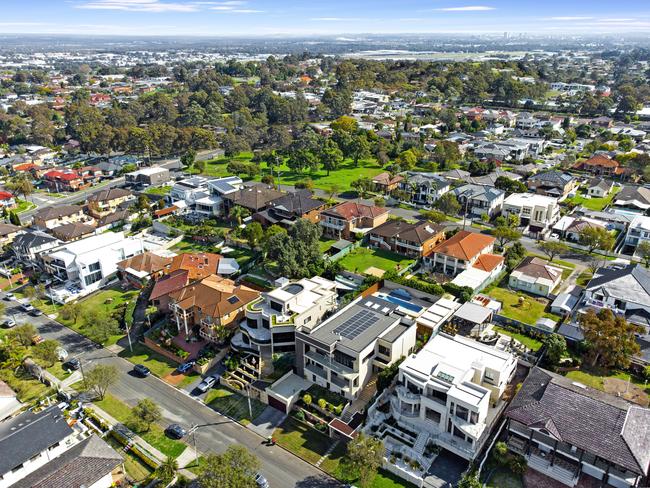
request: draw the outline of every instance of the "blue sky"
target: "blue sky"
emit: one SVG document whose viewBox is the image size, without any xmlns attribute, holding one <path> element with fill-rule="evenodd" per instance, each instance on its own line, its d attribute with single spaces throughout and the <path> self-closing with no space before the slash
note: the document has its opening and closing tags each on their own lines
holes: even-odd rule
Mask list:
<svg viewBox="0 0 650 488">
<path fill-rule="evenodd" d="M 545 34 L 628 33 L 650 31 L 650 0 L 336 0 L 55 0 L 0 0 L 0 33 L 52 33 L 81 34 L 253 36 L 284 35 L 325 35 L 375 33 L 459 33 L 524 32 Z"/>
</svg>

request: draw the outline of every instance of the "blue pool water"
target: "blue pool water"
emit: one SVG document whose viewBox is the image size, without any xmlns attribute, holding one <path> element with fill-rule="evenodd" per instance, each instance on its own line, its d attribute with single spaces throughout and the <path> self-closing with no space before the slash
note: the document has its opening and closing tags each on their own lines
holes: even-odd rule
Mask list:
<svg viewBox="0 0 650 488">
<path fill-rule="evenodd" d="M 399 298 L 390 294 L 382 296 L 382 298 L 390 302 L 416 313 L 418 313 L 423 309 L 420 306 L 409 302 L 409 301 Z"/>
</svg>

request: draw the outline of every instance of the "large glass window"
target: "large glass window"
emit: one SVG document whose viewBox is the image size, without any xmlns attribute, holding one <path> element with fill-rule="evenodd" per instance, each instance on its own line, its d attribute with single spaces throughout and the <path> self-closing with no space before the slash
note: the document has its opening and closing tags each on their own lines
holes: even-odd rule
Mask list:
<svg viewBox="0 0 650 488">
<path fill-rule="evenodd" d="M 348 355 L 337 350 L 334 353 L 334 361 L 345 366 L 349 368 L 353 368 L 354 364 L 354 358 Z"/>
<path fill-rule="evenodd" d="M 427 407 L 425 409 L 425 415 L 426 419 L 432 421 L 436 423 L 439 423 L 441 419 L 441 414 L 438 412 L 434 410 Z"/>
<path fill-rule="evenodd" d="M 469 410 L 461 405 L 457 405 L 456 408 L 456 416 L 461 419 L 467 421 L 469 418 Z"/>
</svg>

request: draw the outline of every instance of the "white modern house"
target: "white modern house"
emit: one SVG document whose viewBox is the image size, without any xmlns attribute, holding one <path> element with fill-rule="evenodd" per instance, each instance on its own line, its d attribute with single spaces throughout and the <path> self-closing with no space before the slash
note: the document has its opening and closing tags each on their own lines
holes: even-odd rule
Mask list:
<svg viewBox="0 0 650 488">
<path fill-rule="evenodd" d="M 223 196 L 235 192 L 243 187 L 243 182 L 238 176 L 230 176 L 224 178 L 214 179 L 207 182 L 208 195 L 200 198 L 195 201 L 194 212 L 198 214 L 205 215 L 206 217 L 219 216 L 223 215 L 224 211 L 224 207 Z"/>
<path fill-rule="evenodd" d="M 543 235 L 549 232 L 550 228 L 560 219 L 560 209 L 557 198 L 541 195 L 529 193 L 513 193 L 504 200 L 503 207 L 503 214 L 507 216 L 512 215 L 517 215 L 520 219 L 521 225 L 526 228 L 526 233 L 533 235 Z"/>
<path fill-rule="evenodd" d="M 395 387 L 385 391 L 370 409 L 367 427 L 373 435 L 384 438 L 388 449 L 392 451 L 399 450 L 412 459 L 425 460 L 424 450 L 427 445 L 434 444 L 470 461 L 476 457 L 488 437 L 501 409 L 501 398 L 516 369 L 517 359 L 511 354 L 462 336 L 439 333 L 425 344 L 422 350 L 407 357 L 399 366 L 398 378 Z M 410 442 L 399 442 L 400 434 L 386 436 L 386 431 L 394 432 L 386 422 L 390 415 L 404 431 L 416 435 Z M 378 406 L 387 402 L 390 406 L 389 414 L 382 413 Z"/>
<path fill-rule="evenodd" d="M 293 352 L 295 348 L 295 331 L 303 327 L 312 328 L 319 323 L 326 313 L 335 309 L 337 305 L 336 283 L 319 276 L 305 278 L 295 282 L 290 282 L 284 278 L 276 281 L 277 289 L 264 293 L 257 299 L 246 306 L 245 319 L 240 323 L 239 332 L 233 337 L 233 347 L 250 349 L 260 354 L 264 352 L 269 354 L 289 351 Z"/>
<path fill-rule="evenodd" d="M 637 248 L 636 247 L 642 242 L 650 242 L 650 217 L 641 215 L 639 215 L 634 217 L 628 228 L 625 238 L 625 245 Z"/>
<path fill-rule="evenodd" d="M 117 263 L 145 251 L 142 239 L 130 237 L 126 238 L 123 232 L 107 232 L 65 244 L 42 255 L 45 269 L 61 282 L 73 285 L 84 295 L 100 288 L 110 281 L 117 271 Z"/>
</svg>

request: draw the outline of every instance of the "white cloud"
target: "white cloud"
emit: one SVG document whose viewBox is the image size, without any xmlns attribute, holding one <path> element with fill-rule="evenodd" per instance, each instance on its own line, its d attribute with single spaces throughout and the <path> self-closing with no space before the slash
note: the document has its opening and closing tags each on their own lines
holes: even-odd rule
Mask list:
<svg viewBox="0 0 650 488">
<path fill-rule="evenodd" d="M 199 9 L 198 5 L 174 2 L 163 2 L 159 0 L 94 0 L 87 3 L 78 5 L 77 8 L 103 10 L 115 10 L 145 12 L 194 12 Z"/>
<path fill-rule="evenodd" d="M 551 17 L 545 19 L 547 20 L 558 21 L 574 21 L 589 20 L 593 19 L 593 17 L 583 16 L 559 16 L 555 17 Z"/>
<path fill-rule="evenodd" d="M 464 6 L 460 7 L 452 7 L 440 8 L 434 9 L 438 11 L 453 12 L 465 12 L 482 11 L 486 11 L 495 10 L 495 7 L 485 6 Z"/>
</svg>

